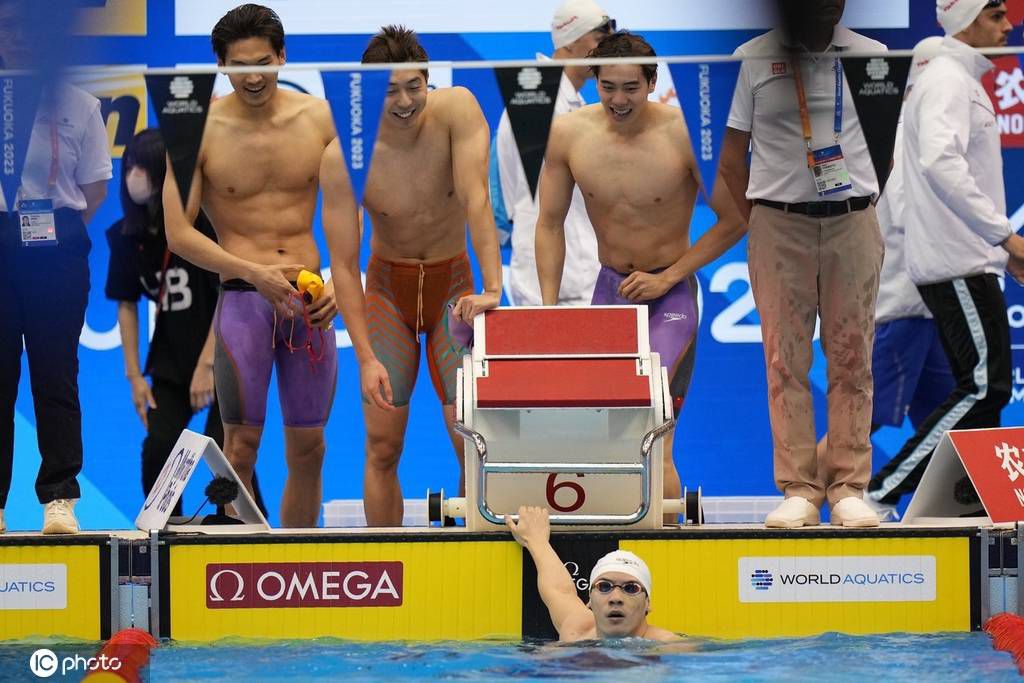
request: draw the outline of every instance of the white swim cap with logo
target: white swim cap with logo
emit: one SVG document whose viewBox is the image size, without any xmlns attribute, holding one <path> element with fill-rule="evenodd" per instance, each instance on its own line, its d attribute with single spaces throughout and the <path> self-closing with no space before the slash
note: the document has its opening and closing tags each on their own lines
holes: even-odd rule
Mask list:
<svg viewBox="0 0 1024 683">
<path fill-rule="evenodd" d="M 556 11 L 552 23 L 552 40 L 555 48 L 559 49 L 574 42 L 589 32 L 599 28 L 609 22 L 610 18 L 605 11 L 592 0 L 565 0 Z"/>
<path fill-rule="evenodd" d="M 1004 3 L 991 0 L 937 0 L 937 19 L 947 35 L 954 36 L 969 27 L 977 18 L 984 8 L 991 6 L 997 6 Z"/>
<path fill-rule="evenodd" d="M 626 574 L 636 579 L 644 588 L 648 596 L 650 596 L 652 580 L 650 570 L 644 561 L 632 552 L 619 550 L 607 554 L 597 561 L 590 575 L 590 586 L 605 574 L 613 572 Z"/>
</svg>

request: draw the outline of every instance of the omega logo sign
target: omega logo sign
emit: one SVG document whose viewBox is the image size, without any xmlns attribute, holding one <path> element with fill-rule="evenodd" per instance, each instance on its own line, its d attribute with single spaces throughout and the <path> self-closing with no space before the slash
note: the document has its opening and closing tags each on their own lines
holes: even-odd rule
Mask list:
<svg viewBox="0 0 1024 683">
<path fill-rule="evenodd" d="M 340 607 L 400 607 L 403 599 L 403 564 L 399 562 L 296 563 L 210 564 L 206 565 L 206 607 L 212 609 L 255 608 Z"/>
</svg>

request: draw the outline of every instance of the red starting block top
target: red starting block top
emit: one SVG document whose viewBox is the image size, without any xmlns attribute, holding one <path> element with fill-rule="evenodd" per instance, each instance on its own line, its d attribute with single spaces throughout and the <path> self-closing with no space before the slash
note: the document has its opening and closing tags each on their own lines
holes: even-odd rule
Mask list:
<svg viewBox="0 0 1024 683">
<path fill-rule="evenodd" d="M 487 312 L 485 319 L 486 331 L 484 352 L 486 356 L 579 355 L 639 355 L 638 324 L 637 308 L 545 308 L 541 309 L 499 309 Z"/>
<path fill-rule="evenodd" d="M 488 376 L 477 378 L 476 391 L 478 408 L 542 408 L 555 407 L 578 408 L 646 407 L 651 405 L 649 378 L 637 375 L 636 361 L 632 359 L 591 359 L 519 360 L 488 360 Z"/>
</svg>

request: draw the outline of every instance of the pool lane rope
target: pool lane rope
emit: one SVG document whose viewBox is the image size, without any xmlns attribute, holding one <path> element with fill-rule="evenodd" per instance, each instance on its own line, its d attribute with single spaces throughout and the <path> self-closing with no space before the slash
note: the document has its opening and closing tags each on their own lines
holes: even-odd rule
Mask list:
<svg viewBox="0 0 1024 683">
<path fill-rule="evenodd" d="M 102 647 L 96 658 L 104 656 L 109 660 L 117 658 L 119 665 L 116 671 L 111 669 L 94 671 L 85 676 L 83 680 L 98 683 L 103 681 L 136 683 L 142 680 L 141 671 L 149 662 L 151 650 L 159 644 L 149 632 L 136 628 L 125 628 L 113 635 Z"/>
</svg>

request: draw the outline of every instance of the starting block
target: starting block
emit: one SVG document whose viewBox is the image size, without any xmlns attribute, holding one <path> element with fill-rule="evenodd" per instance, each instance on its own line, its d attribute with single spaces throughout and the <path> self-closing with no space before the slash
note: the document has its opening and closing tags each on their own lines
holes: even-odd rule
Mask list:
<svg viewBox="0 0 1024 683">
<path fill-rule="evenodd" d="M 490 311 L 474 320 L 474 346 L 459 368 L 455 428 L 466 441 L 466 497 L 445 499 L 443 494 L 428 494 L 431 521 L 464 516 L 468 530 L 494 530 L 523 505 L 542 506 L 551 510 L 551 524 L 581 527 L 662 528 L 664 513 L 683 513 L 699 522 L 699 494 L 678 500 L 663 501 L 663 439 L 675 426 L 667 374 L 657 354 L 650 351 L 646 306 L 612 307 L 508 307 Z"/>
</svg>

